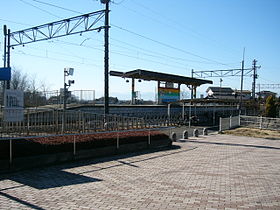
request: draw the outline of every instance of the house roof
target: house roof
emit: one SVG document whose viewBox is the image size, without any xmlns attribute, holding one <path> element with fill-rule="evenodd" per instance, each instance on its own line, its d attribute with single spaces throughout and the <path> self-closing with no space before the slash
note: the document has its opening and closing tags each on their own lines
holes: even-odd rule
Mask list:
<svg viewBox="0 0 280 210">
<path fill-rule="evenodd" d="M 277 93 L 269 91 L 261 91 L 256 93 L 257 95 L 262 94 L 269 94 L 276 95 Z"/>
<path fill-rule="evenodd" d="M 249 90 L 242 90 L 242 93 L 245 94 L 251 94 L 251 91 Z M 241 93 L 241 90 L 234 90 L 235 93 Z"/>
<path fill-rule="evenodd" d="M 213 82 L 209 80 L 198 79 L 194 78 L 177 75 L 164 73 L 150 71 L 146 70 L 137 69 L 135 70 L 126 72 L 110 71 L 110 75 L 113 76 L 117 76 L 125 78 L 130 78 L 147 80 L 162 81 L 175 83 L 182 84 L 190 85 L 199 86 L 203 84 L 213 84 Z"/>
<path fill-rule="evenodd" d="M 208 87 L 206 91 L 207 93 L 210 89 L 212 92 L 218 92 L 229 93 L 233 93 L 233 90 L 229 87 Z"/>
</svg>

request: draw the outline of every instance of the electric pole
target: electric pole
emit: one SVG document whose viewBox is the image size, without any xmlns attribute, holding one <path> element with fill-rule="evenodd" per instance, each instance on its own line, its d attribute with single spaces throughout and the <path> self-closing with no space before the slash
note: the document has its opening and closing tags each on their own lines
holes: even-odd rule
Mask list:
<svg viewBox="0 0 280 210">
<path fill-rule="evenodd" d="M 10 49 L 11 51 L 10 42 L 10 33 L 11 33 L 10 29 L 8 29 L 8 33 L 7 48 L 7 67 L 10 68 L 10 54 L 11 56 Z M 8 79 L 6 88 L 9 89 L 10 89 L 10 79 L 9 81 Z"/>
<path fill-rule="evenodd" d="M 105 51 L 104 56 L 104 115 L 109 114 L 109 26 L 109 6 L 110 0 L 101 0 L 101 3 L 105 4 L 105 23 L 104 30 L 105 28 L 104 37 L 104 47 Z"/>
<path fill-rule="evenodd" d="M 193 99 L 193 94 L 194 96 L 193 91 L 193 85 L 191 85 L 191 99 Z M 192 69 L 191 72 L 191 77 L 193 78 L 194 73 L 194 69 Z"/>
<path fill-rule="evenodd" d="M 257 65 L 256 67 L 257 60 L 254 59 L 253 62 L 253 67 L 252 65 L 253 72 L 253 76 L 252 91 L 252 98 L 255 100 L 256 83 L 256 80 L 258 76 L 256 70 L 257 72 Z"/>
<path fill-rule="evenodd" d="M 10 68 L 10 47 L 11 49 L 10 44 L 10 28 L 9 30 L 5 24 L 3 28 L 4 36 L 4 60 L 3 58 L 4 62 L 4 67 L 6 67 Z M 10 89 L 10 80 L 4 82 L 4 88 L 2 89 Z"/>
<path fill-rule="evenodd" d="M 241 71 L 241 84 L 240 97 L 239 112 L 239 114 L 241 114 L 242 108 L 242 104 L 243 96 L 242 98 L 243 92 L 243 82 L 244 68 L 244 61 L 245 51 L 245 47 L 243 50 L 243 57 Z"/>
</svg>

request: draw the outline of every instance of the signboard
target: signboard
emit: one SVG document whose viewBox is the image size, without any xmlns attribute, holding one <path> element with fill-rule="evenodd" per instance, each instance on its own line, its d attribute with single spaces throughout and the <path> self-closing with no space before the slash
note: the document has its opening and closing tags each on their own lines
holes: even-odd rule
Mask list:
<svg viewBox="0 0 280 210">
<path fill-rule="evenodd" d="M 4 93 L 4 121 L 9 122 L 19 122 L 24 120 L 24 96 L 23 91 L 18 90 L 14 90 L 6 89 Z"/>
<path fill-rule="evenodd" d="M 164 103 L 173 102 L 180 100 L 180 89 L 169 88 L 165 88 L 159 87 L 158 90 L 158 98 L 160 103 Z"/>
<path fill-rule="evenodd" d="M 174 83 L 170 82 L 166 82 L 165 86 L 167 87 L 165 88 L 172 88 L 173 90 L 174 86 Z"/>
<path fill-rule="evenodd" d="M 0 68 L 0 81 L 4 81 L 11 80 L 11 68 Z"/>
</svg>

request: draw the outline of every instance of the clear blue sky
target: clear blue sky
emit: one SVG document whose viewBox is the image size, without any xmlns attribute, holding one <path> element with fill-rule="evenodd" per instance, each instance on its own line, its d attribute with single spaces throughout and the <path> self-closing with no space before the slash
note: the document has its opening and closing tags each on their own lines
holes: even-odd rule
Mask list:
<svg viewBox="0 0 280 210">
<path fill-rule="evenodd" d="M 180 0 L 174 1 L 160 0 L 115 0 L 111 3 L 110 21 L 112 25 L 110 31 L 110 70 L 125 71 L 140 69 L 190 76 L 192 70 L 210 70 L 240 68 L 241 64 L 243 48 L 245 47 L 245 68 L 252 67 L 252 60 L 256 58 L 261 66 L 257 83 L 266 84 L 280 84 L 280 70 L 279 64 L 280 42 L 280 0 Z M 12 50 L 11 61 L 12 66 L 36 78 L 39 85 L 42 80 L 47 86 L 49 90 L 57 90 L 63 86 L 63 67 L 75 67 L 75 73 L 73 77 L 75 84 L 71 89 L 81 89 L 96 90 L 96 98 L 103 95 L 104 80 L 103 59 L 103 31 L 99 32 L 88 32 L 81 35 L 74 35 L 63 38 L 16 47 Z M 0 14 L 0 25 L 7 24 L 11 31 L 15 31 L 77 15 L 103 9 L 104 5 L 95 0 L 11 0 L 9 1 L 1 1 Z M 130 99 L 130 84 L 119 78 L 110 77 L 110 95 L 125 99 Z M 143 99 L 154 99 L 156 82 L 143 82 L 136 84 L 136 90 L 140 91 Z M 223 79 L 222 86 L 240 89 L 240 77 L 228 77 Z M 244 89 L 251 89 L 252 77 L 246 77 L 244 83 Z M 41 2 L 47 2 L 57 6 L 76 11 L 72 12 L 46 5 Z M 3 33 L 1 25 L 0 38 L 1 45 L 0 54 L 3 55 Z M 197 90 L 204 95 L 208 85 L 203 85 Z M 219 78 L 207 78 L 213 81 L 215 86 L 219 86 Z M 183 85 L 182 90 L 189 90 Z M 279 93 L 280 90 L 271 90 Z"/>
</svg>

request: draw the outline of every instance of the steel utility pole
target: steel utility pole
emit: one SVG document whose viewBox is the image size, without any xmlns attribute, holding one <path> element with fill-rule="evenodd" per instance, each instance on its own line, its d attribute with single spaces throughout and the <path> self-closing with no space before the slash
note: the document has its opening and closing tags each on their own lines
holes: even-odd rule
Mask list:
<svg viewBox="0 0 280 210">
<path fill-rule="evenodd" d="M 3 62 L 4 60 L 4 66 L 3 66 L 5 69 L 6 65 L 6 61 L 7 51 L 6 53 L 7 45 L 7 26 L 5 25 L 3 26 L 4 38 L 4 57 Z"/>
<path fill-rule="evenodd" d="M 105 20 L 104 43 L 105 50 L 104 59 L 104 114 L 109 114 L 109 27 L 110 29 L 109 22 L 109 6 L 110 0 L 101 0 L 101 3 L 105 4 Z"/>
<path fill-rule="evenodd" d="M 4 38 L 4 55 L 3 59 L 4 63 L 3 67 L 5 68 L 7 64 L 6 62 L 7 54 L 6 49 L 7 51 L 7 26 L 5 25 L 3 26 Z M 2 92 L 3 100 L 3 104 L 1 105 L 4 105 L 4 92 L 6 88 L 6 81 L 3 81 L 3 87 L 2 85 L 3 89 L 3 94 Z"/>
<path fill-rule="evenodd" d="M 3 58 L 4 62 L 4 68 L 6 67 L 10 68 L 10 47 L 11 49 L 10 44 L 10 28 L 9 30 L 5 24 L 3 28 L 4 36 L 4 60 Z M 6 81 L 5 80 L 3 87 L 4 87 L 3 90 L 8 89 L 10 89 L 10 80 Z"/>
<path fill-rule="evenodd" d="M 253 70 L 253 76 L 252 91 L 252 98 L 255 99 L 256 84 L 256 80 L 258 76 L 257 75 L 257 71 L 256 73 L 257 67 L 256 65 L 257 61 L 255 58 L 253 61 L 253 68 L 252 66 Z"/>
<path fill-rule="evenodd" d="M 11 48 L 10 43 L 10 36 L 11 32 L 9 28 L 8 30 L 8 34 L 7 47 L 7 67 L 10 68 L 10 57 L 11 53 L 10 52 Z M 9 81 L 8 79 L 6 88 L 9 89 L 10 89 L 10 79 Z"/>
<path fill-rule="evenodd" d="M 191 85 L 191 99 L 193 99 L 193 85 Z M 193 78 L 194 74 L 194 69 L 192 69 L 191 72 L 191 78 Z"/>
<path fill-rule="evenodd" d="M 243 57 L 241 71 L 241 84 L 240 97 L 239 112 L 239 114 L 241 114 L 242 108 L 242 104 L 243 96 L 242 98 L 243 92 L 243 83 L 244 69 L 244 61 L 245 51 L 245 47 L 243 50 Z"/>
</svg>

